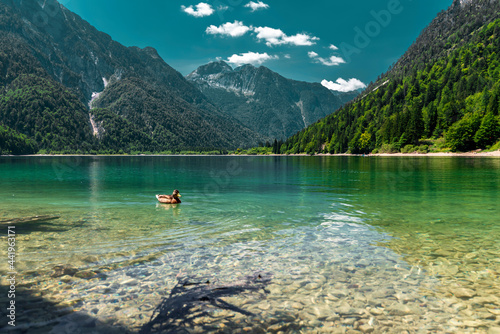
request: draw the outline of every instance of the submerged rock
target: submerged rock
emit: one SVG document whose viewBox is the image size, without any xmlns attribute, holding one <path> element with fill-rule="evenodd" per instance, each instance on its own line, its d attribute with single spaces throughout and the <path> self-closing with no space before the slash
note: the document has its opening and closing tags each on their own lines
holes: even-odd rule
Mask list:
<svg viewBox="0 0 500 334">
<path fill-rule="evenodd" d="M 464 298 L 468 299 L 474 297 L 476 294 L 476 292 L 470 289 L 464 288 L 454 288 L 456 289 L 451 289 L 450 292 L 458 298 Z"/>
<path fill-rule="evenodd" d="M 84 257 L 83 256 L 82 261 L 89 263 L 98 262 L 99 260 L 97 256 L 93 255 L 89 255 Z"/>
<path fill-rule="evenodd" d="M 71 265 L 67 264 L 63 265 L 60 265 L 53 267 L 53 272 L 51 275 L 51 277 L 58 278 L 56 277 L 66 276 L 64 275 L 74 276 L 78 271 L 79 270 L 75 267 Z"/>
<path fill-rule="evenodd" d="M 367 324 L 363 325 L 361 325 L 357 328 L 363 333 L 371 333 L 375 330 L 374 327 L 371 326 Z"/>
<path fill-rule="evenodd" d="M 95 273 L 92 271 L 81 271 L 76 274 L 75 273 L 75 277 L 87 279 L 95 276 Z"/>
<path fill-rule="evenodd" d="M 388 308 L 388 311 L 390 315 L 395 316 L 404 316 L 409 315 L 416 314 L 420 313 L 418 311 L 406 305 L 401 304 L 397 303 L 399 304 L 394 304 Z"/>
<path fill-rule="evenodd" d="M 490 334 L 500 334 L 500 327 L 493 327 L 489 328 L 489 329 L 487 333 Z"/>
</svg>

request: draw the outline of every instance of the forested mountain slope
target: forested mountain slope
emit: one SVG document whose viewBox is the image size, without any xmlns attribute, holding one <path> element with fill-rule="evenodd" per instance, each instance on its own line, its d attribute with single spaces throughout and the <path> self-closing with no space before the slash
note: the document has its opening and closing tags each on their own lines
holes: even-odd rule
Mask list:
<svg viewBox="0 0 500 334">
<path fill-rule="evenodd" d="M 254 145 L 266 138 L 243 126 L 233 118 L 229 117 L 212 104 L 204 95 L 178 72 L 165 63 L 153 48 L 126 47 L 112 40 L 110 36 L 98 30 L 54 0 L 0 0 L 0 70 L 2 74 L 0 81 L 0 123 L 34 140 L 39 149 L 52 152 L 89 152 L 93 151 L 110 152 L 155 151 L 190 149 L 221 149 L 243 147 Z M 130 130 L 126 135 L 122 130 L 122 125 Z"/>
<path fill-rule="evenodd" d="M 416 146 L 429 144 L 435 142 L 454 151 L 462 151 L 485 148 L 499 140 L 500 134 L 500 2 L 487 0 L 454 1 L 448 10 L 443 12 L 425 29 L 417 40 L 393 67 L 376 82 L 368 87 L 364 94 L 337 112 L 319 121 L 288 139 L 280 148 L 281 153 L 317 152 L 342 153 L 366 153 L 374 151 L 406 151 L 417 150 Z"/>
</svg>

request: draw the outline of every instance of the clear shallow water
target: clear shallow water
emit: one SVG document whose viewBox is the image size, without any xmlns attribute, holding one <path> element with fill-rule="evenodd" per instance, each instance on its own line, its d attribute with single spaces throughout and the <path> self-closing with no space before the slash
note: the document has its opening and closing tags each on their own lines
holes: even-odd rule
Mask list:
<svg viewBox="0 0 500 334">
<path fill-rule="evenodd" d="M 232 297 L 227 300 L 256 315 L 250 317 L 227 311 L 218 311 L 188 327 L 191 332 L 343 332 L 355 329 L 364 332 L 486 332 L 500 326 L 500 244 L 500 159 L 486 158 L 240 157 L 23 157 L 0 159 L 0 220 L 45 215 L 60 217 L 49 222 L 16 222 L 18 261 L 15 268 L 20 272 L 18 325 L 30 332 L 83 332 L 138 331 L 149 319 L 153 310 L 182 277 L 207 277 L 222 284 L 232 284 L 245 276 L 260 272 L 273 276 L 265 299 L 253 295 Z M 183 204 L 176 206 L 158 204 L 153 194 L 170 193 L 174 189 L 181 190 Z M 70 265 L 79 271 L 59 276 L 57 266 Z M 1 243 L 7 243 L 3 232 Z M 7 270 L 5 260 L 0 268 Z"/>
</svg>

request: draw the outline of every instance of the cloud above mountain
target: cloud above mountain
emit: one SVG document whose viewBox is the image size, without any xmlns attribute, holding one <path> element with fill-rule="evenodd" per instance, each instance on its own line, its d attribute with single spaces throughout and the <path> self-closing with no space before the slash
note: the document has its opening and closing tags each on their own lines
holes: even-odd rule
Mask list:
<svg viewBox="0 0 500 334">
<path fill-rule="evenodd" d="M 244 26 L 243 22 L 235 20 L 233 23 L 229 22 L 223 24 L 219 26 L 212 25 L 207 28 L 206 31 L 207 34 L 217 35 L 217 34 L 226 36 L 235 37 L 240 37 L 242 36 L 252 29 L 252 27 Z"/>
<path fill-rule="evenodd" d="M 286 45 L 284 44 L 299 46 L 310 46 L 315 44 L 320 39 L 317 37 L 311 36 L 305 33 L 301 33 L 291 36 L 286 35 L 281 29 L 277 29 L 269 27 L 257 27 L 252 30 L 256 33 L 257 39 L 265 41 L 267 46 Z"/>
<path fill-rule="evenodd" d="M 315 62 L 322 64 L 326 66 L 338 66 L 347 62 L 341 57 L 340 57 L 333 55 L 331 56 L 327 59 L 320 57 L 319 54 L 313 51 L 311 51 L 307 53 L 309 57 L 315 60 Z"/>
<path fill-rule="evenodd" d="M 300 33 L 295 35 L 289 36 L 279 29 L 268 27 L 256 27 L 243 25 L 243 22 L 235 20 L 233 23 L 227 22 L 219 26 L 211 25 L 204 31 L 208 34 L 235 37 L 240 37 L 244 35 L 248 32 L 253 32 L 258 41 L 263 41 L 270 47 L 282 45 L 305 46 L 310 46 L 315 44 L 319 39 L 318 37 L 312 36 L 305 33 Z"/>
<path fill-rule="evenodd" d="M 358 79 L 352 78 L 347 81 L 341 78 L 338 78 L 335 82 L 324 80 L 322 80 L 321 84 L 325 87 L 333 91 L 345 92 L 349 92 L 354 91 L 360 89 L 366 88 L 366 85 Z"/>
<path fill-rule="evenodd" d="M 269 5 L 264 3 L 261 1 L 257 2 L 251 1 L 249 3 L 244 6 L 247 8 L 251 8 L 252 10 L 252 12 L 259 10 L 268 9 L 269 7 Z"/>
<path fill-rule="evenodd" d="M 234 54 L 226 60 L 227 61 L 238 66 L 245 64 L 260 65 L 265 62 L 271 60 L 275 59 L 279 59 L 279 56 L 275 55 L 270 55 L 266 53 L 246 52 L 248 53 Z"/>
<path fill-rule="evenodd" d="M 200 3 L 194 6 L 192 5 L 188 7 L 184 6 L 185 5 L 181 6 L 182 10 L 189 15 L 196 17 L 203 17 L 212 15 L 215 11 L 210 4 L 209 4 L 201 2 Z"/>
</svg>

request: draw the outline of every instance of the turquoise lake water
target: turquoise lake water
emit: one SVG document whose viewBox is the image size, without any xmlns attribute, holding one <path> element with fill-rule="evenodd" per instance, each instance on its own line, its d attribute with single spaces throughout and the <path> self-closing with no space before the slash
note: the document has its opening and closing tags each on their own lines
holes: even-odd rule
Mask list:
<svg viewBox="0 0 500 334">
<path fill-rule="evenodd" d="M 21 332 L 85 333 L 138 332 L 149 321 L 154 309 L 179 281 L 186 278 L 210 281 L 220 285 L 236 284 L 244 277 L 258 274 L 271 279 L 265 293 L 236 295 L 222 299 L 253 314 L 249 316 L 231 310 L 211 308 L 208 316 L 200 316 L 188 324 L 173 324 L 173 332 L 282 333 L 406 332 L 462 332 L 487 333 L 500 327 L 500 159 L 453 157 L 199 157 L 142 157 L 0 157 L 0 224 L 3 261 L 0 268 L 7 273 L 7 225 L 15 226 L 17 286 L 18 292 L 17 329 Z M 158 204 L 154 194 L 169 193 L 179 188 L 183 202 L 179 205 Z M 2 289 L 1 305 L 9 303 Z M 7 287 L 6 276 L 2 275 L 1 288 Z M 38 222 L 33 216 L 48 216 Z"/>
</svg>

